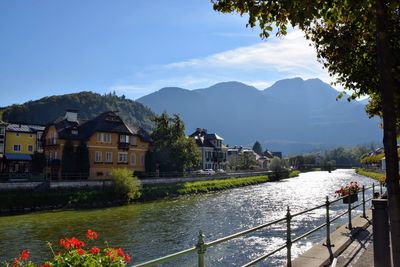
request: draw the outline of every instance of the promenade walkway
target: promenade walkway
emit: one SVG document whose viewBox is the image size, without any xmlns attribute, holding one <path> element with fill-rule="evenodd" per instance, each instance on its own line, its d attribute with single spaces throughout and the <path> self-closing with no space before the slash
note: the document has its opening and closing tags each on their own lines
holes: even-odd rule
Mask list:
<svg viewBox="0 0 400 267">
<path fill-rule="evenodd" d="M 368 210 L 366 214 L 368 218 L 365 218 L 358 216 L 352 220 L 353 229 L 349 230 L 346 225 L 339 227 L 336 231 L 331 234 L 331 239 L 332 247 L 328 248 L 324 245 L 324 241 L 314 246 L 303 254 L 301 255 L 292 262 L 292 266 L 297 267 L 326 266 L 330 266 L 329 258 L 332 257 L 337 259 L 336 266 L 344 267 L 345 266 L 355 266 L 359 267 L 364 266 L 373 266 L 372 229 L 372 211 Z"/>
</svg>

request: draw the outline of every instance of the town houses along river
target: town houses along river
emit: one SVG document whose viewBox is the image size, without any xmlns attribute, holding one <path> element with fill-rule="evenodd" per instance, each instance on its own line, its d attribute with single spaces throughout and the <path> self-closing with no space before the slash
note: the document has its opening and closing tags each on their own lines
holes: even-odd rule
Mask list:
<svg viewBox="0 0 400 267">
<path fill-rule="evenodd" d="M 200 228 L 204 232 L 206 242 L 283 217 L 288 205 L 293 213 L 325 203 L 325 195 L 334 200 L 334 190 L 351 181 L 357 181 L 363 185 L 371 185 L 373 180 L 355 174 L 354 170 L 339 169 L 330 173 L 321 171 L 300 174 L 299 177 L 229 190 L 129 205 L 121 207 L 91 210 L 35 213 L 26 215 L 0 217 L 0 261 L 13 258 L 23 249 L 30 249 L 33 261 L 39 261 L 51 255 L 45 241 L 51 241 L 58 250 L 58 238 L 75 235 L 83 238 L 87 229 L 93 229 L 101 235 L 95 244 L 101 247 L 106 239 L 111 246 L 121 247 L 131 255 L 134 264 L 162 256 L 195 246 Z M 208 266 L 239 266 L 272 250 L 285 242 L 286 225 L 282 223 L 208 249 L 206 253 L 206 262 Z M 293 236 L 297 236 L 324 222 L 325 209 L 321 208 L 296 218 L 292 224 Z M 292 254 L 294 258 L 324 238 L 325 228 L 292 246 Z M 195 266 L 197 261 L 195 253 L 164 266 Z M 283 264 L 285 258 L 285 250 L 260 264 L 260 266 Z M 347 205 L 336 203 L 331 206 L 332 217 L 347 209 Z M 332 231 L 346 222 L 346 215 L 331 227 Z M 368 197 L 372 194 L 369 190 Z"/>
</svg>

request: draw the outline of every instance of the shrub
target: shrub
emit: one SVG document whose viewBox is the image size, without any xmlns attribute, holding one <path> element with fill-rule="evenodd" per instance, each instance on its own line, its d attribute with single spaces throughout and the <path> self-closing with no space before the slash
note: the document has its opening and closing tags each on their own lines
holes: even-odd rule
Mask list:
<svg viewBox="0 0 400 267">
<path fill-rule="evenodd" d="M 134 176 L 132 171 L 128 169 L 122 168 L 115 168 L 117 169 L 112 169 L 110 174 L 112 178 L 114 191 L 118 197 L 120 197 L 128 202 L 135 199 L 139 198 L 141 194 L 140 189 L 140 182 L 136 176 Z"/>
</svg>

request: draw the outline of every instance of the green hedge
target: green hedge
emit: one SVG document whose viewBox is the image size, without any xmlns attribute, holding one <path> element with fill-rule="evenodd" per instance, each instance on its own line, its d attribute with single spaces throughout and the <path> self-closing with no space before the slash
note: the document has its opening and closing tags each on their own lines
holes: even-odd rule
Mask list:
<svg viewBox="0 0 400 267">
<path fill-rule="evenodd" d="M 142 198 L 143 200 L 174 196 L 187 194 L 204 193 L 208 192 L 213 191 L 223 190 L 232 188 L 263 183 L 268 181 L 268 176 L 254 176 L 252 177 L 247 177 L 235 178 L 212 180 L 191 182 L 187 182 L 174 184 L 152 185 L 143 185 L 142 190 Z"/>
<path fill-rule="evenodd" d="M 385 182 L 386 180 L 386 176 L 384 174 L 375 172 L 367 171 L 361 168 L 357 168 L 359 169 L 356 169 L 356 173 L 360 175 L 368 177 L 376 180 L 380 182 Z"/>
</svg>

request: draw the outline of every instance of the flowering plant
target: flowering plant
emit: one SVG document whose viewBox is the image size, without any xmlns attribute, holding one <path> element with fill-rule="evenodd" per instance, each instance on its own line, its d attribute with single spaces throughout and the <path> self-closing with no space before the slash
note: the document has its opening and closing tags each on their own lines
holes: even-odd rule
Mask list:
<svg viewBox="0 0 400 267">
<path fill-rule="evenodd" d="M 60 251 L 56 253 L 52 244 L 48 241 L 48 245 L 53 255 L 53 260 L 47 261 L 39 265 L 34 264 L 32 261 L 28 260 L 30 253 L 28 250 L 24 250 L 13 260 L 12 264 L 6 262 L 4 266 L 21 267 L 57 267 L 76 266 L 101 267 L 105 266 L 110 267 L 122 267 L 131 261 L 131 257 L 120 248 L 110 248 L 106 241 L 106 248 L 102 249 L 96 246 L 86 246 L 85 242 L 74 237 L 69 238 L 64 238 L 59 240 Z M 86 237 L 88 243 L 92 240 L 98 239 L 98 233 L 89 229 L 87 232 Z"/>
<path fill-rule="evenodd" d="M 360 187 L 358 183 L 356 182 L 351 181 L 349 184 L 344 187 L 343 186 L 339 189 L 335 191 L 335 192 L 338 197 L 352 195 L 356 194 L 359 190 Z"/>
</svg>

